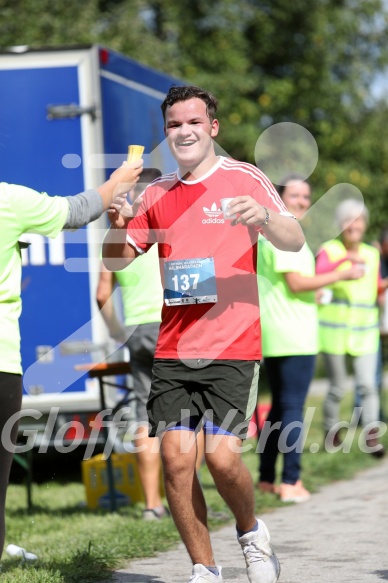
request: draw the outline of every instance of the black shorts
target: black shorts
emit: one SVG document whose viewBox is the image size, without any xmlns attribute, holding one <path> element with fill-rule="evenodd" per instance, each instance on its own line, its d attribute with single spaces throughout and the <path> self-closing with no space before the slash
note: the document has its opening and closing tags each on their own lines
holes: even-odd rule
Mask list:
<svg viewBox="0 0 388 583">
<path fill-rule="evenodd" d="M 179 426 L 191 427 L 190 418 L 208 419 L 215 425 L 243 439 L 246 438 L 249 422 L 257 403 L 259 369 L 260 363 L 256 361 L 232 360 L 218 360 L 208 361 L 200 360 L 185 361 L 165 359 L 155 359 L 153 369 L 151 388 L 147 409 L 151 426 L 149 435 L 153 437 L 168 429 Z"/>
</svg>

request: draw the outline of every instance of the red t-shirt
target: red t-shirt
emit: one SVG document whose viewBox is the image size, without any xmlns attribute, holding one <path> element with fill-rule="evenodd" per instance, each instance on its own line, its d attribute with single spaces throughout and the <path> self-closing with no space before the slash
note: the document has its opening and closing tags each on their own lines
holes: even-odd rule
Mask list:
<svg viewBox="0 0 388 583">
<path fill-rule="evenodd" d="M 162 283 L 164 288 L 164 261 L 214 257 L 214 262 L 218 299 L 217 303 L 194 304 L 177 306 L 162 306 L 162 322 L 155 357 L 170 359 L 223 359 L 256 360 L 261 358 L 261 336 L 256 267 L 258 233 L 256 229 L 240 225 L 232 226 L 230 220 L 224 220 L 220 202 L 221 198 L 234 198 L 241 195 L 250 195 L 261 204 L 277 212 L 289 215 L 277 192 L 266 176 L 253 165 L 221 157 L 216 165 L 200 180 L 187 182 L 180 179 L 177 173 L 163 176 L 152 183 L 145 191 L 138 215 L 128 224 L 127 241 L 141 253 L 148 250 L 154 243 L 158 243 Z"/>
</svg>

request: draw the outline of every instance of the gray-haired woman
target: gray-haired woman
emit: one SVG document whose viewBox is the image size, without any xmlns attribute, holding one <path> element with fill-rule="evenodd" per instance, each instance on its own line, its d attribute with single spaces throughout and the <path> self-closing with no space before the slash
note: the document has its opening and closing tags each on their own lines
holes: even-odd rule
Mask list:
<svg viewBox="0 0 388 583">
<path fill-rule="evenodd" d="M 361 201 L 347 198 L 337 208 L 335 216 L 337 223 L 342 232 L 339 238 L 326 242 L 321 248 L 317 258 L 316 273 L 323 273 L 348 269 L 353 265 L 358 265 L 364 269 L 364 275 L 360 279 L 351 281 L 339 281 L 332 285 L 333 295 L 330 304 L 319 306 L 319 327 L 320 349 L 323 354 L 330 385 L 324 404 L 324 428 L 327 436 L 326 445 L 339 446 L 342 442 L 339 434 L 340 422 L 340 404 L 344 395 L 347 375 L 345 358 L 347 354 L 351 356 L 356 383 L 360 390 L 362 410 L 362 423 L 365 429 L 365 444 L 367 451 L 378 457 L 384 456 L 384 449 L 378 440 L 379 398 L 376 383 L 376 375 L 379 338 L 379 317 L 377 303 L 377 296 L 387 285 L 381 280 L 379 251 L 362 241 L 370 218 L 368 211 Z"/>
</svg>

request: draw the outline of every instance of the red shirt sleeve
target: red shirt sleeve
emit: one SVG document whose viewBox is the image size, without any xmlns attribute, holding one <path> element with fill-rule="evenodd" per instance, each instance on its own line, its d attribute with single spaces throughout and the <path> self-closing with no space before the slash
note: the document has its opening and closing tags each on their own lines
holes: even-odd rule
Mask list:
<svg viewBox="0 0 388 583">
<path fill-rule="evenodd" d="M 147 252 L 155 241 L 149 222 L 149 215 L 145 195 L 141 204 L 135 217 L 128 223 L 127 230 L 127 243 L 135 247 L 140 253 Z"/>
</svg>

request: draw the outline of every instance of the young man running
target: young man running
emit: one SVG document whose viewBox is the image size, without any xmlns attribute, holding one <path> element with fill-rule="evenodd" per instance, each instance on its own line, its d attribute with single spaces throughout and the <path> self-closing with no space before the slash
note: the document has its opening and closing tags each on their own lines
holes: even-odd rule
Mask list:
<svg viewBox="0 0 388 583">
<path fill-rule="evenodd" d="M 216 118 L 217 100 L 208 92 L 194 86 L 173 86 L 162 104 L 166 139 L 178 166 L 178 171 L 157 179 L 146 189 L 139 207 L 123 214 L 111 211 L 110 215 L 111 227 L 104 241 L 103 256 L 106 267 L 111 270 L 122 269 L 138 256 L 158 244 L 165 303 L 155 357 L 148 409 L 152 435 L 160 435 L 166 493 L 172 515 L 193 563 L 191 582 L 222 583 L 221 567 L 215 564 L 207 524 L 206 503 L 195 471 L 196 451 L 195 435 L 203 424 L 206 437 L 205 458 L 218 490 L 235 516 L 238 539 L 244 553 L 249 581 L 253 583 L 274 583 L 279 577 L 279 563 L 270 545 L 269 533 L 264 523 L 255 517 L 253 481 L 241 458 L 241 443 L 246 437 L 249 421 L 257 402 L 257 385 L 261 347 L 256 266 L 257 239 L 259 230 L 279 249 L 298 252 L 305 241 L 298 223 L 287 211 L 270 181 L 254 166 L 216 155 L 213 140 L 218 134 L 219 124 Z M 222 198 L 230 198 L 229 215 L 234 219 L 223 218 L 220 208 Z"/>
</svg>

